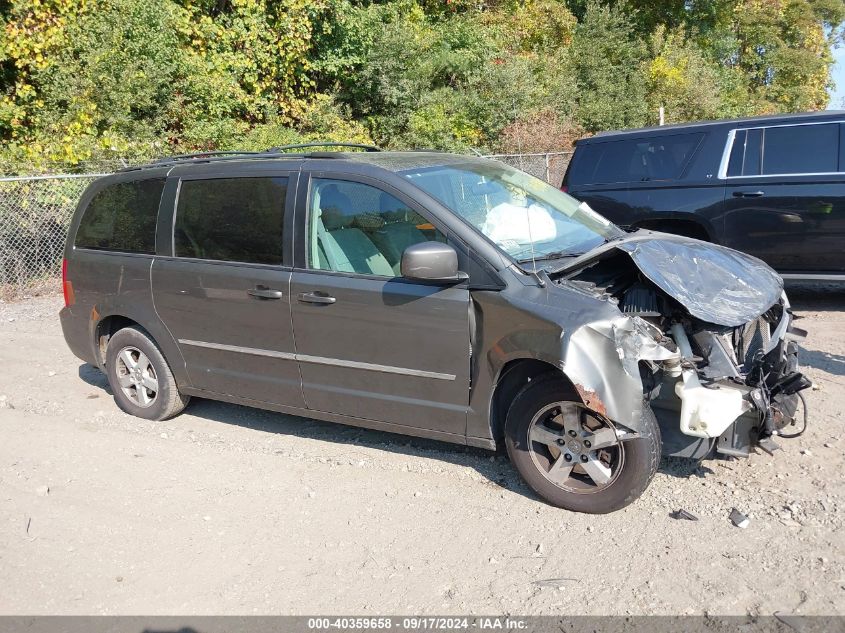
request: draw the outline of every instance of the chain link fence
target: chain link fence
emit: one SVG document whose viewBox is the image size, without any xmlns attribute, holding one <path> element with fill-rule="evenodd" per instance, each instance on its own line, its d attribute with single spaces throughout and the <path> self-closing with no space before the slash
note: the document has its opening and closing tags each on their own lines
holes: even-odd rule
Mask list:
<svg viewBox="0 0 845 633">
<path fill-rule="evenodd" d="M 81 193 L 99 174 L 0 178 L 0 297 L 12 297 L 33 291 L 57 278 L 60 273 L 62 256 L 68 225 Z"/>
<path fill-rule="evenodd" d="M 503 162 L 544 180 L 554 186 L 558 187 L 562 184 L 563 178 L 571 158 L 573 152 L 557 152 L 555 153 L 518 154 L 509 154 L 491 155 L 487 157 Z"/>
<path fill-rule="evenodd" d="M 0 178 L 0 298 L 13 298 L 36 292 L 43 288 L 57 288 L 56 281 L 61 273 L 61 264 L 68 225 L 80 196 L 86 187 L 103 173 L 75 174 Z M 572 152 L 563 153 L 494 155 L 489 157 L 513 166 L 547 181 L 554 186 L 560 186 Z"/>
</svg>

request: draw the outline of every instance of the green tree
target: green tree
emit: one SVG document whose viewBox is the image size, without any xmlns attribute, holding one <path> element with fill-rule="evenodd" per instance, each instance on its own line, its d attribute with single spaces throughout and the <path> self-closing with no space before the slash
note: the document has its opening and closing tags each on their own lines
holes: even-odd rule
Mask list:
<svg viewBox="0 0 845 633">
<path fill-rule="evenodd" d="M 211 149 L 229 144 L 254 126 L 271 120 L 290 125 L 305 117 L 314 87 L 309 74 L 310 37 L 313 17 L 323 9 L 321 3 L 304 0 L 231 0 L 227 2 L 172 2 L 150 3 L 143 0 L 45 0 L 35 3 L 16 1 L 4 14 L 2 66 L 3 92 L 0 108 L 0 131 L 6 144 L 5 158 L 20 162 L 57 162 L 69 165 L 110 156 L 139 157 L 176 150 Z"/>
<path fill-rule="evenodd" d="M 654 113 L 662 106 L 665 110 L 667 123 L 716 118 L 721 109 L 719 74 L 715 63 L 707 59 L 692 41 L 685 39 L 683 32 L 679 30 L 667 32 L 661 25 L 650 37 L 650 58 L 645 64 L 649 112 Z"/>
<path fill-rule="evenodd" d="M 314 64 L 321 72 L 321 89 L 334 87 L 355 118 L 365 120 L 374 139 L 385 145 L 419 145 L 453 148 L 464 143 L 475 142 L 481 135 L 460 109 L 464 97 L 460 94 L 469 81 L 480 74 L 493 51 L 481 25 L 463 14 L 444 21 L 429 17 L 415 1 L 402 1 L 385 5 L 373 5 L 357 8 L 345 5 L 344 13 L 334 30 L 324 36 L 336 43 L 337 56 L 325 56 Z"/>
<path fill-rule="evenodd" d="M 578 94 L 577 120 L 587 131 L 593 131 L 640 126 L 656 118 L 649 113 L 646 95 L 646 81 L 641 69 L 646 56 L 646 46 L 637 36 L 629 19 L 619 7 L 609 7 L 592 1 L 587 4 L 583 19 L 576 29 L 572 45 L 567 52 L 568 66 L 560 72 L 572 72 L 577 86 Z"/>
<path fill-rule="evenodd" d="M 335 102 L 329 95 L 318 94 L 309 102 L 300 120 L 294 125 L 287 124 L 276 118 L 255 126 L 242 136 L 221 145 L 221 149 L 257 151 L 263 151 L 274 147 L 315 141 L 346 142 L 369 144 L 373 142 L 366 128 L 359 122 L 353 119 L 342 105 Z"/>
<path fill-rule="evenodd" d="M 40 36 L 26 39 L 15 29 L 6 29 L 15 39 L 14 57 L 19 70 L 18 79 L 5 100 L 19 112 L 10 123 L 12 143 L 20 149 L 22 159 L 36 161 L 44 159 L 74 164 L 113 149 L 120 154 L 147 153 L 162 131 L 155 124 L 168 100 L 177 65 L 179 43 L 174 31 L 174 6 L 159 8 L 137 0 L 114 0 L 107 5 L 97 6 L 80 3 L 72 10 L 68 2 L 59 11 L 42 14 L 48 18 L 57 18 L 57 22 L 38 31 Z M 33 10 L 20 16 L 17 24 L 23 28 L 39 27 L 39 14 Z"/>
<path fill-rule="evenodd" d="M 824 108 L 830 86 L 830 44 L 842 41 L 845 0 L 430 0 L 101 0 L 0 0 L 0 170 L 56 165 L 73 169 L 114 157 L 134 159 L 180 151 L 269 147 L 306 140 L 375 141 L 387 147 L 430 147 L 460 151 L 479 150 L 564 149 L 580 133 L 655 123 L 660 105 L 671 121 Z"/>
<path fill-rule="evenodd" d="M 845 4 L 839 0 L 787 0 L 781 3 L 773 3 L 762 0 L 743 0 L 735 7 L 737 48 L 735 60 L 730 60 L 746 75 L 750 97 L 760 102 L 760 109 L 771 111 L 796 111 L 824 109 L 828 101 L 827 90 L 830 86 L 829 70 L 832 59 L 830 53 L 831 39 L 836 36 L 838 26 L 845 17 Z"/>
</svg>

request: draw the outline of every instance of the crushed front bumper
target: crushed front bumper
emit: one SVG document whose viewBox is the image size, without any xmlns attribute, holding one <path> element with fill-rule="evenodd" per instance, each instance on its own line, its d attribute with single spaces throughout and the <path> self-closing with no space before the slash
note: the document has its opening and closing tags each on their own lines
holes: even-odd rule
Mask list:
<svg viewBox="0 0 845 633">
<path fill-rule="evenodd" d="M 754 321 L 737 328 L 710 328 L 701 324 L 684 329 L 680 324 L 673 325 L 671 335 L 678 345 L 682 357 L 678 367 L 665 367 L 662 386 L 651 404 L 661 424 L 666 454 L 700 458 L 713 451 L 732 456 L 748 456 L 755 445 L 771 452 L 775 447 L 772 436 L 791 437 L 801 433 L 792 431 L 798 412 L 806 416 L 800 392 L 812 384 L 798 369 L 797 345 L 807 334 L 792 325 L 793 317 L 785 294 L 781 302 Z"/>
</svg>

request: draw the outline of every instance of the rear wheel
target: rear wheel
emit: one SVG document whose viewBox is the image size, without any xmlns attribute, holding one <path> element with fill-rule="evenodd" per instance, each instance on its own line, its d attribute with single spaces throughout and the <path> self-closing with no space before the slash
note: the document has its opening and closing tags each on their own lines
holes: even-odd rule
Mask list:
<svg viewBox="0 0 845 633">
<path fill-rule="evenodd" d="M 553 505 L 575 511 L 590 513 L 607 513 L 624 507 L 638 498 L 649 484 L 656 470 L 660 454 L 660 434 L 654 414 L 648 406 L 644 408 L 642 437 L 620 443 L 613 422 L 594 413 L 579 402 L 565 400 L 566 393 L 558 376 L 550 375 L 532 381 L 517 395 L 509 412 L 506 425 L 506 446 L 511 460 L 527 484 L 541 497 Z"/>
<path fill-rule="evenodd" d="M 154 420 L 163 420 L 172 417 L 182 411 L 189 401 L 189 396 L 183 396 L 179 391 L 171 371 L 160 351 L 147 332 L 138 327 L 129 327 L 120 330 L 110 338 L 106 353 L 106 372 L 116 403 L 123 411 L 138 417 Z"/>
</svg>

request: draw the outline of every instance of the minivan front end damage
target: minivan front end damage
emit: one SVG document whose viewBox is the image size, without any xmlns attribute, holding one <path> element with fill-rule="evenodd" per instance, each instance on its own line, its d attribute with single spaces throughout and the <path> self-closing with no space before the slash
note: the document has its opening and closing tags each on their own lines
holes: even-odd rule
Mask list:
<svg viewBox="0 0 845 633">
<path fill-rule="evenodd" d="M 786 428 L 794 425 L 802 390 L 810 386 L 809 380 L 798 371 L 797 344 L 807 335 L 804 331 L 792 326 L 792 316 L 787 298 L 784 294 L 780 301 L 756 319 L 737 327 L 716 326 L 693 320 L 671 324 L 671 336 L 678 346 L 681 357 L 678 366 L 664 367 L 664 384 L 669 381 L 680 404 L 679 416 L 681 432 L 687 436 L 716 440 L 715 449 L 724 454 L 747 456 L 752 446 L 759 443 L 769 451 L 773 446 L 770 437 L 777 435 L 792 435 Z M 669 393 L 655 401 L 655 408 L 673 409 Z"/>
<path fill-rule="evenodd" d="M 800 392 L 811 384 L 798 370 L 797 345 L 806 333 L 792 325 L 793 316 L 779 277 L 758 260 L 707 244 L 681 238 L 660 239 L 651 234 L 646 238 L 633 239 L 560 276 L 552 276 L 556 283 L 586 290 L 617 307 L 619 316 L 585 324 L 570 334 L 563 367 L 587 406 L 636 434 L 644 401 L 649 403 L 660 421 L 664 437 L 664 453 L 700 458 L 713 452 L 745 457 L 756 444 L 770 452 L 775 446 L 771 439 L 775 435 L 790 436 L 802 398 Z"/>
</svg>

